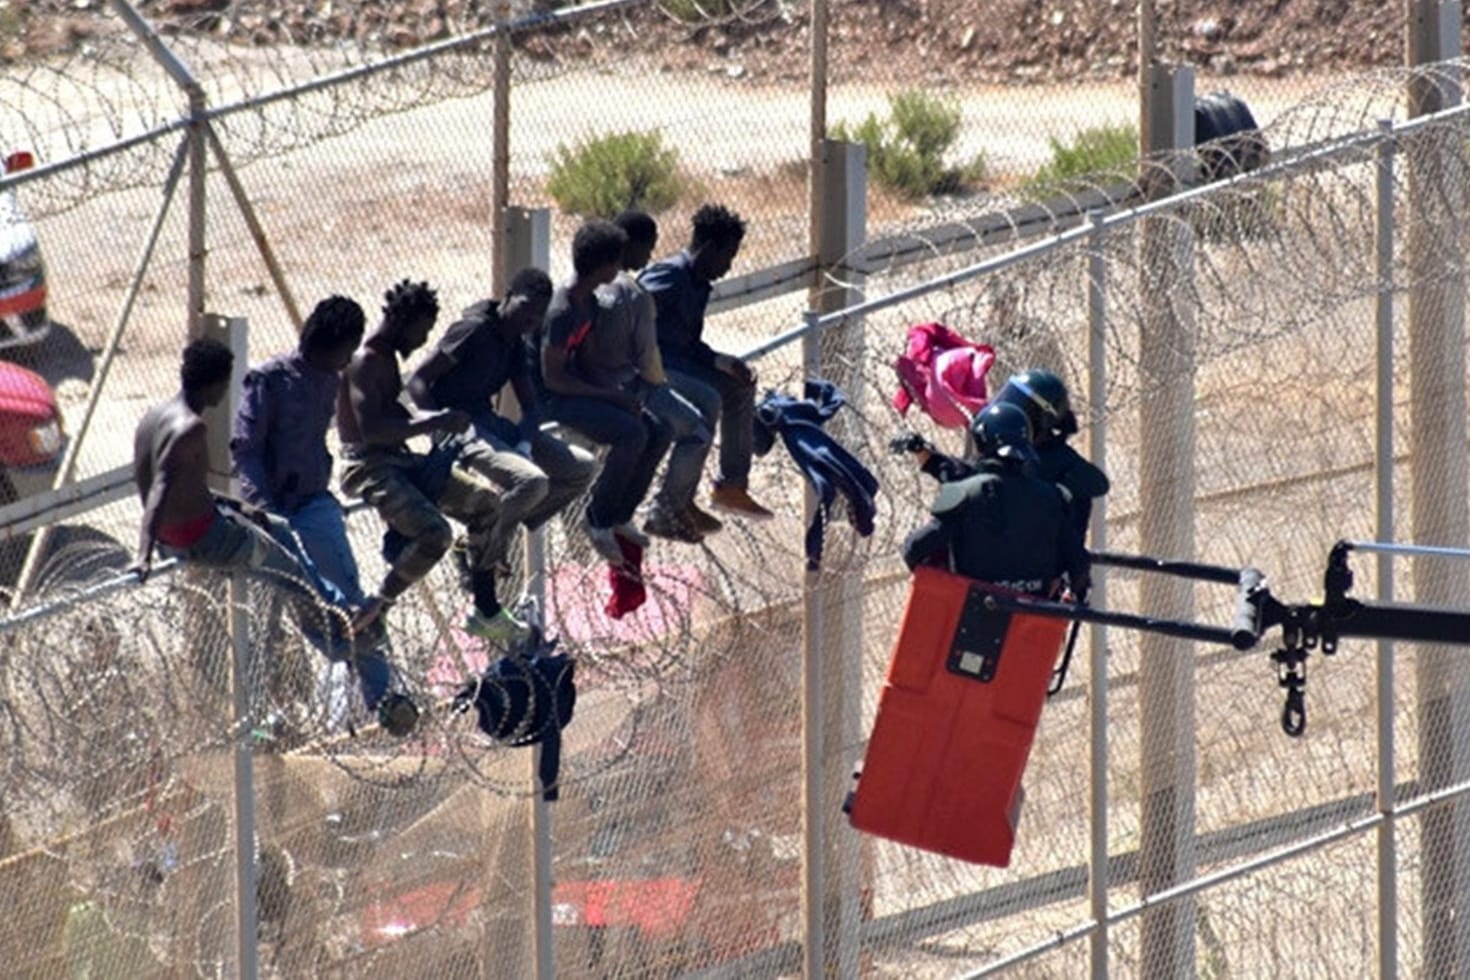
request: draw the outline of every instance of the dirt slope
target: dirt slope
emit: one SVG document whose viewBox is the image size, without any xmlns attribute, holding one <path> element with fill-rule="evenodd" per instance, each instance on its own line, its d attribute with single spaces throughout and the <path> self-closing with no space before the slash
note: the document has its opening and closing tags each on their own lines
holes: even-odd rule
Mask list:
<svg viewBox="0 0 1470 980">
<path fill-rule="evenodd" d="M 837 81 L 865 75 L 896 81 L 1076 79 L 1129 76 L 1135 71 L 1137 0 L 832 0 L 831 65 Z M 1371 0 L 1156 0 L 1160 54 L 1219 73 L 1290 74 L 1400 64 L 1404 49 L 1402 4 Z M 522 41 L 527 53 L 539 58 L 618 59 L 634 50 L 654 56 L 670 69 L 725 69 L 735 76 L 770 81 L 805 77 L 808 69 L 807 4 L 788 0 L 667 0 L 671 9 L 725 11 L 725 16 L 692 25 L 661 9 L 645 8 Z M 167 30 L 197 30 L 251 44 L 324 43 L 340 36 L 389 47 L 409 46 L 489 22 L 494 5 L 486 0 L 143 0 L 144 14 Z M 106 0 L 34 0 L 0 7 L 0 62 L 20 62 L 71 49 L 117 26 L 116 18 L 102 18 Z"/>
</svg>

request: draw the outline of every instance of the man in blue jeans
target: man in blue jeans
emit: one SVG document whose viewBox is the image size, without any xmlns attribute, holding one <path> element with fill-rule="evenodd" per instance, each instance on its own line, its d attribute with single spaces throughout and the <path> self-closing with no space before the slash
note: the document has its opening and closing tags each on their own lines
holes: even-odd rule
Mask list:
<svg viewBox="0 0 1470 980">
<path fill-rule="evenodd" d="M 588 379 L 579 366 L 580 351 L 597 328 L 601 310 L 594 291 L 612 281 L 621 267 L 627 234 L 614 223 L 594 219 L 578 229 L 573 242 L 573 278 L 554 292 L 547 314 L 540 347 L 542 378 L 547 395 L 546 414 L 609 449 L 602 470 L 592 488 L 584 525 L 595 550 L 612 564 L 624 564 L 619 537 L 639 547 L 647 547 L 648 538 L 631 522 L 648 489 L 660 460 L 671 445 L 671 432 L 645 409 L 640 392 Z"/>
<path fill-rule="evenodd" d="M 365 313 L 357 302 L 343 296 L 332 296 L 318 303 L 304 324 L 297 349 L 252 368 L 244 377 L 242 397 L 233 422 L 230 450 L 244 500 L 286 520 L 323 578 L 337 588 L 351 605 L 363 607 L 368 604 L 348 537 L 341 502 L 329 489 L 333 460 L 326 443 L 327 430 L 334 423 L 341 374 L 365 334 Z M 391 670 L 381 649 L 367 649 L 354 657 L 365 705 L 373 709 L 390 688 Z"/>
<path fill-rule="evenodd" d="M 612 220 L 628 235 L 619 272 L 612 282 L 597 289 L 598 321 L 577 352 L 577 369 L 589 381 L 642 394 L 645 409 L 668 429 L 673 442 L 663 480 L 648 510 L 642 529 L 651 535 L 692 543 L 721 529 L 721 521 L 697 507 L 694 500 L 702 470 L 713 440 L 706 414 L 718 411 L 718 403 L 703 410 L 674 390 L 666 374 L 657 345 L 655 303 L 637 282 L 635 273 L 647 264 L 659 236 L 655 220 L 643 211 L 629 209 Z"/>
<path fill-rule="evenodd" d="M 746 226 L 740 216 L 718 204 L 707 204 L 696 210 L 688 248 L 643 270 L 638 281 L 656 303 L 658 348 L 673 389 L 701 410 L 712 429 L 718 417 L 720 436 L 719 471 L 711 498 L 711 507 L 761 521 L 774 515 L 748 494 L 748 481 L 753 451 L 756 374 L 745 361 L 731 354 L 716 351 L 702 339 L 707 305 L 714 281 L 728 273 L 741 246 Z"/>
</svg>

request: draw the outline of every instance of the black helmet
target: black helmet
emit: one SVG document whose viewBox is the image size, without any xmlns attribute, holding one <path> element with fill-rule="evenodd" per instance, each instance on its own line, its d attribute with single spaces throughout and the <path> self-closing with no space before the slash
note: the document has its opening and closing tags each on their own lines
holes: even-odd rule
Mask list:
<svg viewBox="0 0 1470 980">
<path fill-rule="evenodd" d="M 1036 443 L 1043 444 L 1058 438 L 1064 439 L 1078 431 L 1076 417 L 1070 407 L 1069 396 L 1065 385 L 1056 373 L 1042 369 L 1030 369 L 1013 375 L 996 395 L 992 402 L 1013 404 L 1023 409 L 1031 423 Z"/>
<path fill-rule="evenodd" d="M 1031 425 L 1024 411 L 1013 404 L 993 402 L 975 416 L 971 425 L 971 430 L 979 455 L 983 458 L 999 459 L 1023 463 L 1035 461 L 1036 457 L 1031 441 Z"/>
</svg>

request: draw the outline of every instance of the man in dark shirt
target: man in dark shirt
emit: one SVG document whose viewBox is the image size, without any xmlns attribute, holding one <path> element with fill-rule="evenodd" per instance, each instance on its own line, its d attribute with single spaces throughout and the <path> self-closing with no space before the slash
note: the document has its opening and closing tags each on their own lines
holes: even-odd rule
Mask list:
<svg viewBox="0 0 1470 980">
<path fill-rule="evenodd" d="M 744 239 L 745 223 L 737 214 L 720 205 L 706 204 L 695 212 L 690 246 L 676 255 L 649 266 L 639 276 L 640 285 L 655 299 L 658 342 L 663 363 L 674 389 L 703 412 L 712 430 L 718 417 L 720 436 L 719 471 L 711 498 L 711 506 L 754 519 L 768 519 L 774 515 L 748 495 L 748 481 L 753 449 L 756 375 L 741 358 L 714 350 L 702 339 L 706 310 L 713 282 L 728 273 Z"/>
<path fill-rule="evenodd" d="M 337 587 L 351 604 L 362 608 L 367 602 L 347 533 L 342 505 L 329 488 L 333 462 L 325 439 L 335 416 L 341 373 L 363 337 L 366 316 L 358 303 L 340 295 L 320 301 L 304 323 L 297 350 L 253 367 L 244 377 L 242 397 L 234 419 L 230 448 L 243 499 L 286 520 L 323 577 Z M 391 670 L 381 648 L 359 651 L 354 659 L 365 704 L 374 710 L 391 685 Z"/>
<path fill-rule="evenodd" d="M 1057 486 L 1027 473 L 1025 467 L 1035 458 L 1030 442 L 1030 425 L 1023 411 L 1012 404 L 992 404 L 977 415 L 972 430 L 980 458 L 971 477 L 943 484 L 931 510 L 933 519 L 912 533 L 903 545 L 903 556 L 910 569 L 934 560 L 958 574 L 988 582 L 1019 592 L 1054 596 L 1064 573 L 1073 593 L 1080 596 L 1087 589 L 1090 559 L 1071 521 L 1062 492 Z"/>
<path fill-rule="evenodd" d="M 710 404 L 703 410 L 674 390 L 665 371 L 657 344 L 655 303 L 636 280 L 636 272 L 646 266 L 659 237 L 656 221 L 644 212 L 630 209 L 619 214 L 613 221 L 628 235 L 619 272 L 614 281 L 595 290 L 599 306 L 596 326 L 578 351 L 576 367 L 588 381 L 641 393 L 646 410 L 667 428 L 673 441 L 661 485 L 655 493 L 642 526 L 651 535 L 692 543 L 721 529 L 721 522 L 693 502 L 713 437 L 705 416 L 719 413 L 718 393 L 706 388 Z"/>
<path fill-rule="evenodd" d="M 548 415 L 609 449 L 600 474 L 593 485 L 586 516 L 586 530 L 595 549 L 611 563 L 621 565 L 625 561 L 618 537 L 645 548 L 649 539 L 631 522 L 649 487 L 659 462 L 671 444 L 671 432 L 645 409 L 640 392 L 589 380 L 576 365 L 579 350 L 596 328 L 599 310 L 595 289 L 612 281 L 620 268 L 627 236 L 616 224 L 596 219 L 579 228 L 573 240 L 573 278 L 555 291 L 548 310 L 540 349 Z"/>
<path fill-rule="evenodd" d="M 428 412 L 453 407 L 469 414 L 475 435 L 461 452 L 460 458 L 500 488 L 499 518 L 486 546 L 489 560 L 503 565 L 513 536 L 521 524 L 534 531 L 587 489 L 597 469 L 593 455 L 540 431 L 541 411 L 529 368 L 532 351 L 525 338 L 541 326 L 552 292 L 552 283 L 544 271 L 528 267 L 514 275 L 503 303 L 487 300 L 471 305 L 440 339 L 432 353 L 412 372 L 406 387 L 416 406 Z M 521 408 L 519 425 L 495 411 L 492 401 L 509 383 Z"/>
</svg>

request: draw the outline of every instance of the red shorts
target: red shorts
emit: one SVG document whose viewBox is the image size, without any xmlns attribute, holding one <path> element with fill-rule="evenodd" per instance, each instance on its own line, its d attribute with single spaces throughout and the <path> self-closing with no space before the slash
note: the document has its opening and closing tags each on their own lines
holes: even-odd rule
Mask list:
<svg viewBox="0 0 1470 980">
<path fill-rule="evenodd" d="M 218 514 L 212 510 L 198 518 L 182 522 L 159 526 L 156 537 L 158 541 L 171 547 L 182 549 L 187 548 L 202 539 L 212 525 Z"/>
</svg>

